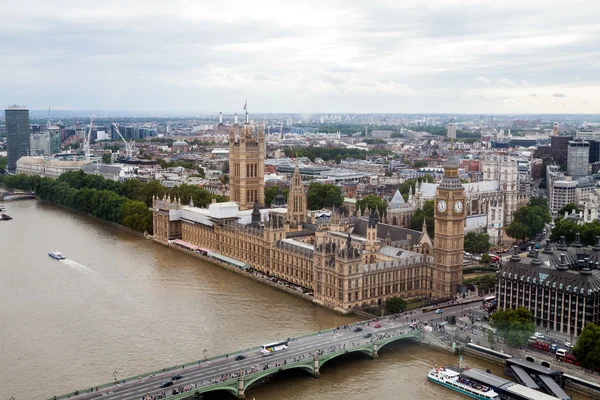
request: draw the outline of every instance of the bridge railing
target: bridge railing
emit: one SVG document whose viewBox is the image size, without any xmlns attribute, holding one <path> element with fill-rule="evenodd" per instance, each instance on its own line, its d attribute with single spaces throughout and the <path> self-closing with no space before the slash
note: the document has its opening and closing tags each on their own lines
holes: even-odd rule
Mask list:
<svg viewBox="0 0 600 400">
<path fill-rule="evenodd" d="M 83 389 L 70 392 L 59 396 L 51 397 L 47 400 L 57 400 L 66 399 L 74 396 L 77 391 L 79 395 L 88 393 L 91 388 L 105 389 L 117 385 L 139 380 L 140 379 L 147 378 L 153 375 L 165 374 L 169 372 L 174 372 L 179 370 L 183 370 L 187 367 L 191 366 L 200 365 L 204 362 L 206 362 L 223 359 L 229 356 L 234 356 L 241 353 L 245 353 L 259 350 L 262 346 L 255 346 L 249 348 L 205 358 L 153 371 L 118 379 L 115 381 L 97 385 L 92 385 Z M 316 336 L 327 333 L 331 333 L 337 328 L 331 328 L 324 330 L 310 333 L 293 338 L 293 340 L 297 340 Z M 370 320 L 366 320 L 347 325 L 353 327 L 363 325 Z"/>
</svg>

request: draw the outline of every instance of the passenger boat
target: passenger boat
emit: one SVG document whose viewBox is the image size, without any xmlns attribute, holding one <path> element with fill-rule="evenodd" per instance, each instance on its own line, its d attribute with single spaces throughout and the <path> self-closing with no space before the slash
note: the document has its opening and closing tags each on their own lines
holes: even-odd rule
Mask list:
<svg viewBox="0 0 600 400">
<path fill-rule="evenodd" d="M 434 368 L 429 371 L 427 378 L 431 381 L 461 393 L 475 399 L 484 400 L 492 399 L 497 400 L 499 399 L 499 395 L 489 387 L 485 386 L 478 382 L 467 379 L 461 376 L 459 372 L 453 370 L 447 367 L 441 367 L 437 368 Z"/>
<path fill-rule="evenodd" d="M 12 220 L 13 218 L 6 214 L 0 214 L 0 220 Z"/>
<path fill-rule="evenodd" d="M 58 260 L 63 260 L 67 258 L 61 253 L 57 251 L 53 252 L 50 252 L 49 255 L 51 257 Z"/>
</svg>

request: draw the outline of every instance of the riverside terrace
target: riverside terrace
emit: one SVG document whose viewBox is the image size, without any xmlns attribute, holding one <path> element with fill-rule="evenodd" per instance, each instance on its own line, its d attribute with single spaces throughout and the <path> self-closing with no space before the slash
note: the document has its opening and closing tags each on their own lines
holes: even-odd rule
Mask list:
<svg viewBox="0 0 600 400">
<path fill-rule="evenodd" d="M 440 322 L 443 318 L 432 311 L 420 313 L 406 314 L 399 316 L 382 318 L 377 321 L 365 321 L 350 325 L 343 329 L 332 329 L 290 339 L 288 349 L 279 351 L 268 357 L 263 357 L 258 347 L 243 350 L 140 375 L 101 385 L 90 385 L 89 388 L 50 398 L 49 400 L 69 399 L 86 400 L 98 399 L 107 400 L 140 400 L 147 394 L 149 399 L 159 393 L 165 393 L 165 398 L 172 400 L 186 399 L 202 393 L 217 391 L 226 391 L 241 399 L 245 398 L 245 393 L 252 385 L 266 377 L 284 370 L 299 368 L 318 378 L 320 368 L 327 362 L 341 355 L 353 352 L 360 352 L 371 358 L 377 357 L 380 349 L 389 343 L 406 339 L 419 340 L 421 336 L 421 329 L 411 329 L 410 320 Z M 460 304 L 446 307 L 443 316 L 462 315 L 467 309 L 480 307 L 480 302 L 472 304 Z M 171 387 L 161 388 L 162 383 L 170 380 L 173 375 L 183 375 L 182 379 L 174 381 Z M 183 387 L 189 391 L 176 394 L 171 393 L 173 389 Z M 246 358 L 242 360 L 235 360 L 238 354 L 243 354 Z M 354 332 L 358 326 L 362 331 Z"/>
</svg>

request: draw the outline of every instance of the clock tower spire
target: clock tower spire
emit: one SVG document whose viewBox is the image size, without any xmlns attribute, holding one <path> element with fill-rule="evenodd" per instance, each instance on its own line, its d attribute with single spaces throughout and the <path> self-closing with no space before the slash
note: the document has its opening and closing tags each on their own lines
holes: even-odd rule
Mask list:
<svg viewBox="0 0 600 400">
<path fill-rule="evenodd" d="M 456 295 L 458 285 L 462 284 L 462 269 L 464 245 L 465 207 L 465 192 L 459 178 L 458 169 L 460 161 L 453 149 L 451 149 L 444 169 L 444 174 L 441 184 L 437 187 L 435 197 L 435 231 L 433 257 L 434 255 L 433 275 L 431 291 L 431 296 L 435 298 L 450 298 Z"/>
</svg>

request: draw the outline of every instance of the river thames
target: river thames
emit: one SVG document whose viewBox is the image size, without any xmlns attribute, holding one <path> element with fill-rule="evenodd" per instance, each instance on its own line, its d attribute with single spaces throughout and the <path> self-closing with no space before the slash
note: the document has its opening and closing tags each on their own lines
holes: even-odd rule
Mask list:
<svg viewBox="0 0 600 400">
<path fill-rule="evenodd" d="M 0 399 L 48 399 L 53 396 L 178 364 L 257 345 L 274 340 L 326 329 L 359 320 L 354 317 L 344 317 L 228 271 L 90 218 L 35 200 L 4 202 L 12 221 L 0 221 L 0 293 L 2 304 L 0 311 L 0 334 L 2 369 L 0 373 Z M 247 398 L 259 400 L 302 399 L 418 399 L 435 398 L 460 399 L 464 397 L 425 380 L 427 372 L 434 364 L 457 363 L 459 358 L 413 344 L 400 344 L 381 351 L 379 359 L 371 360 L 357 356 L 332 361 L 321 369 L 321 379 L 314 379 L 300 372 L 290 373 L 277 377 L 247 393 Z M 503 376 L 501 367 L 465 356 L 463 362 L 466 366 L 487 368 Z M 48 257 L 49 251 L 61 251 L 68 259 L 59 262 Z M 225 398 L 225 393 L 216 393 L 208 398 Z"/>
</svg>

